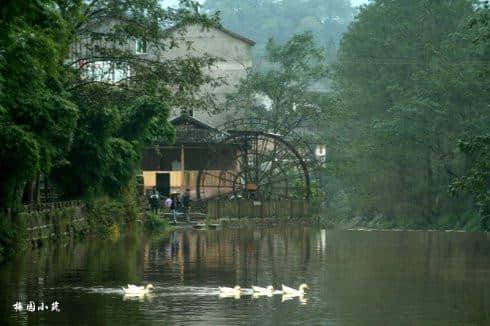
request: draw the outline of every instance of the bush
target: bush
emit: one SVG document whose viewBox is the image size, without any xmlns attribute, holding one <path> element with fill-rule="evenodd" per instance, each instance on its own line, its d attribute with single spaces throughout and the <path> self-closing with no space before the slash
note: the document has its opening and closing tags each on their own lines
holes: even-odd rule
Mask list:
<svg viewBox="0 0 490 326">
<path fill-rule="evenodd" d="M 102 234 L 108 234 L 111 227 L 115 224 L 119 224 L 121 220 L 124 210 L 120 202 L 112 200 L 107 197 L 101 197 L 103 198 L 92 200 L 87 202 L 87 211 L 88 221 L 91 228 L 96 230 L 97 233 Z"/>
<path fill-rule="evenodd" d="M 116 241 L 119 239 L 120 235 L 120 229 L 118 224 L 113 224 L 107 228 L 106 235 L 108 238 L 114 241 Z"/>
<path fill-rule="evenodd" d="M 145 228 L 151 231 L 166 231 L 170 229 L 171 228 L 168 220 L 154 213 L 150 213 L 145 220 Z"/>
<path fill-rule="evenodd" d="M 11 257 L 21 251 L 25 248 L 27 243 L 26 238 L 26 230 L 25 221 L 20 214 L 15 217 L 15 222 L 11 222 L 10 218 L 6 215 L 0 214 L 0 263 L 3 258 Z"/>
<path fill-rule="evenodd" d="M 134 222 L 138 219 L 139 211 L 137 195 L 135 187 L 131 186 L 122 191 L 121 196 L 121 204 L 123 212 L 124 220 L 126 223 L 130 223 Z"/>
</svg>

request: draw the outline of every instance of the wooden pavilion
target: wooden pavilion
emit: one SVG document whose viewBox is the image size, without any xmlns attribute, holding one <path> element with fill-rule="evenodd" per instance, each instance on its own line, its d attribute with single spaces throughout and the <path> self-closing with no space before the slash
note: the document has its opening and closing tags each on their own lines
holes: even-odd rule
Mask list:
<svg viewBox="0 0 490 326">
<path fill-rule="evenodd" d="M 218 176 L 221 171 L 225 170 L 236 169 L 234 160 L 236 148 L 229 146 L 217 149 L 217 147 L 223 147 L 222 140 L 228 137 L 227 133 L 197 119 L 188 113 L 184 113 L 170 121 L 176 130 L 175 144 L 169 145 L 156 143 L 153 147 L 145 149 L 142 162 L 143 180 L 145 190 L 156 188 L 163 196 L 168 196 L 172 193 L 183 193 L 186 189 L 190 189 L 191 198 L 196 198 L 197 178 L 200 170 L 206 170 L 208 175 L 214 172 Z M 212 178 L 207 178 L 207 182 L 210 188 L 215 187 Z"/>
</svg>

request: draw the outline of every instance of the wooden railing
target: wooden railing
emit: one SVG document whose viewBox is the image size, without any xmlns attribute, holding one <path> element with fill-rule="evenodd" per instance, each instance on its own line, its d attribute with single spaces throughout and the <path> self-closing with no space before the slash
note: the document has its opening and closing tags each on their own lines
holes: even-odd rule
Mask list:
<svg viewBox="0 0 490 326">
<path fill-rule="evenodd" d="M 26 213 L 43 212 L 61 208 L 74 207 L 79 207 L 83 206 L 83 202 L 80 200 L 72 200 L 68 201 L 52 202 L 46 203 L 42 203 L 25 205 L 21 206 L 23 207 L 22 213 Z M 3 214 L 10 217 L 13 212 L 14 211 L 10 208 L 0 208 L 0 214 Z"/>
<path fill-rule="evenodd" d="M 0 213 L 4 214 L 6 218 L 12 221 L 14 217 L 23 216 L 25 219 L 25 226 L 27 233 L 27 239 L 34 242 L 41 239 L 58 238 L 70 234 L 84 232 L 88 229 L 88 225 L 84 215 L 83 202 L 79 200 L 45 203 L 23 205 L 23 210 L 14 214 L 11 209 L 0 209 Z"/>
<path fill-rule="evenodd" d="M 309 207 L 309 202 L 305 200 L 288 200 L 266 201 L 234 200 L 217 200 L 217 201 L 208 201 L 208 216 L 212 218 L 251 218 L 301 218 L 308 217 Z"/>
<path fill-rule="evenodd" d="M 83 202 L 79 200 L 71 200 L 69 201 L 65 201 L 46 203 L 23 205 L 25 214 L 26 213 L 39 212 L 43 211 L 47 211 L 55 209 L 70 207 L 79 207 L 83 205 Z"/>
</svg>

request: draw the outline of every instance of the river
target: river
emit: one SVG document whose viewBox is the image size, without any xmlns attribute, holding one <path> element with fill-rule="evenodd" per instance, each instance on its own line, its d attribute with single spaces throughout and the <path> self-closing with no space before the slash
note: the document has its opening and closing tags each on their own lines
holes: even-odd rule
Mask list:
<svg viewBox="0 0 490 326">
<path fill-rule="evenodd" d="M 278 227 L 263 229 L 231 229 L 207 231 L 178 230 L 165 237 L 134 234 L 124 236 L 117 240 L 86 240 L 27 251 L 24 255 L 0 266 L 0 325 L 445 325 L 490 325 L 490 235 L 481 233 L 364 231 L 328 231 L 310 228 Z M 289 298 L 278 295 L 255 298 L 245 294 L 237 298 L 219 298 L 217 287 L 238 285 L 247 288 L 253 285 L 280 287 L 281 283 L 297 288 L 303 281 L 310 286 L 304 297 Z M 154 293 L 145 297 L 124 297 L 121 287 L 129 283 L 155 285 Z M 36 306 L 36 311 L 27 311 L 27 305 L 31 301 L 30 309 Z"/>
</svg>

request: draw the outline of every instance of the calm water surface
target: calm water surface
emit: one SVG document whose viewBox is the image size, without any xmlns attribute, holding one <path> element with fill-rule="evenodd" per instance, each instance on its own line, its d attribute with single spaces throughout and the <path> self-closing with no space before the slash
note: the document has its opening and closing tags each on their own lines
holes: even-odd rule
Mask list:
<svg viewBox="0 0 490 326">
<path fill-rule="evenodd" d="M 273 228 L 264 230 L 244 229 L 209 231 L 179 230 L 165 238 L 145 235 L 128 235 L 116 241 L 87 240 L 72 244 L 30 251 L 16 260 L 0 266 L 0 325 L 258 325 L 490 325 L 490 236 L 486 234 L 423 232 L 377 232 L 329 231 L 305 228 Z M 303 281 L 311 286 L 303 301 L 297 298 L 283 302 L 282 295 L 255 299 L 247 295 L 240 298 L 218 298 L 217 286 L 288 285 L 297 287 Z M 125 298 L 120 287 L 128 283 L 155 285 L 154 295 L 143 299 Z M 60 311 L 15 312 L 13 305 L 18 302 L 25 304 L 29 302 L 50 304 L 57 300 Z"/>
</svg>

